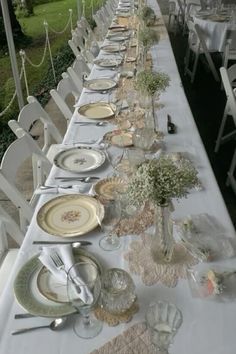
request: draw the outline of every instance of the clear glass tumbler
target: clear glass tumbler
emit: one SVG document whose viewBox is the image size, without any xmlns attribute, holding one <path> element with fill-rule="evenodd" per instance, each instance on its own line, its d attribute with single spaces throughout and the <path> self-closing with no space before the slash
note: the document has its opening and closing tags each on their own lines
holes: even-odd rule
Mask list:
<svg viewBox="0 0 236 354">
<path fill-rule="evenodd" d="M 168 349 L 173 340 L 173 339 L 182 323 L 183 320 L 181 311 L 173 304 L 163 301 L 158 301 L 158 302 L 150 304 L 148 310 L 146 314 L 146 321 L 149 328 L 152 342 L 154 346 L 164 354 L 164 353 L 168 354 Z"/>
</svg>

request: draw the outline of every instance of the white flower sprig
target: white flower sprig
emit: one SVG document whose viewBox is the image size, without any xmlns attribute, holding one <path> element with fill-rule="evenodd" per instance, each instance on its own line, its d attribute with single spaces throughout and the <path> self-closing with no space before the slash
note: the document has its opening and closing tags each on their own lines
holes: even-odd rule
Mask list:
<svg viewBox="0 0 236 354">
<path fill-rule="evenodd" d="M 132 203 L 140 205 L 146 201 L 151 201 L 155 204 L 162 205 L 169 201 L 172 198 L 178 198 L 185 197 L 190 189 L 194 187 L 198 183 L 197 172 L 196 170 L 189 160 L 183 159 L 176 164 L 172 158 L 163 156 L 158 159 L 149 160 L 142 164 L 137 170 L 135 174 L 131 179 L 128 185 L 127 192 Z"/>
<path fill-rule="evenodd" d="M 170 79 L 170 78 L 166 73 L 160 72 L 156 72 L 149 69 L 139 72 L 137 75 L 135 83 L 135 89 L 140 91 L 144 94 L 154 95 L 155 93 L 156 92 L 160 92 L 158 93 L 164 92 L 169 85 Z"/>
</svg>

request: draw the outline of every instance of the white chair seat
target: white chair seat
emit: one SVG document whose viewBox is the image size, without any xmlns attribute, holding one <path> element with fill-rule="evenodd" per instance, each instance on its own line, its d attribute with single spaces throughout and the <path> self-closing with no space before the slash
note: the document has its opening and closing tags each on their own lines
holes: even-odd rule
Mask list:
<svg viewBox="0 0 236 354">
<path fill-rule="evenodd" d="M 0 266 L 0 297 L 9 278 L 9 275 L 12 269 L 16 259 L 19 249 L 15 248 L 16 249 L 9 249 L 1 265 Z"/>
</svg>

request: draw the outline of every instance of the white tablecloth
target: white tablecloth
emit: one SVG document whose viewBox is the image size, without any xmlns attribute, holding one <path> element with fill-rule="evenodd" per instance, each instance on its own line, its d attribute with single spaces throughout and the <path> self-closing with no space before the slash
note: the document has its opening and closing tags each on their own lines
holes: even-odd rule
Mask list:
<svg viewBox="0 0 236 354">
<path fill-rule="evenodd" d="M 186 280 L 180 280 L 175 288 L 168 288 L 161 284 L 150 287 L 144 286 L 138 276 L 133 276 L 135 283 L 140 309 L 131 322 L 112 328 L 105 325 L 100 335 L 90 340 L 82 340 L 75 335 L 71 325 L 59 332 L 53 332 L 45 329 L 18 336 L 10 336 L 13 329 L 49 323 L 50 319 L 38 318 L 19 320 L 14 320 L 14 314 L 22 311 L 21 307 L 15 302 L 12 285 L 15 275 L 25 261 L 38 252 L 38 246 L 32 245 L 32 240 L 57 240 L 57 238 L 47 234 L 38 227 L 35 219 L 38 207 L 54 196 L 42 195 L 20 251 L 8 284 L 0 300 L 0 354 L 87 354 L 94 349 L 98 348 L 136 322 L 143 321 L 150 302 L 163 299 L 175 303 L 181 310 L 183 314 L 183 323 L 174 340 L 170 353 L 177 354 L 235 354 L 236 342 L 235 330 L 236 324 L 235 314 L 236 302 L 230 302 L 225 304 L 192 298 Z M 184 217 L 190 214 L 206 213 L 218 219 L 225 231 L 225 235 L 234 238 L 235 232 L 228 214 L 198 132 L 185 96 L 167 33 L 163 32 L 161 40 L 152 50 L 154 62 L 154 69 L 164 71 L 169 74 L 171 79 L 170 86 L 161 97 L 163 108 L 158 111 L 158 120 L 160 128 L 165 134 L 166 151 L 190 151 L 195 153 L 200 177 L 204 187 L 203 191 L 191 193 L 187 198 L 175 203 L 176 208 L 174 213 L 174 217 Z M 83 237 L 94 244 L 88 249 L 98 254 L 100 259 L 108 266 L 129 269 L 122 255 L 128 248 L 131 237 L 122 238 L 122 246 L 119 250 L 112 252 L 103 252 L 97 244 L 101 234 L 96 230 Z M 80 118 L 75 112 L 64 140 L 65 144 L 81 137 L 84 139 L 101 138 L 105 131 L 112 130 L 112 125 L 105 128 L 78 127 L 72 123 Z M 168 114 L 170 114 L 178 129 L 177 135 L 167 135 L 166 123 Z M 48 183 L 54 183 L 54 175 L 66 174 L 53 166 Z M 106 176 L 111 169 L 107 165 L 95 172 L 100 176 Z M 79 103 L 93 100 L 92 95 L 83 94 Z M 156 0 L 148 0 L 156 12 L 160 13 Z M 94 69 L 90 77 L 101 76 L 105 74 Z M 236 265 L 235 259 L 231 259 L 225 264 Z"/>
<path fill-rule="evenodd" d="M 230 22 L 217 22 L 205 19 L 203 19 L 193 16 L 195 25 L 196 24 L 198 24 L 202 31 L 208 50 L 212 52 L 222 52 L 224 49 L 224 45 L 227 32 L 227 31 L 231 26 Z"/>
</svg>

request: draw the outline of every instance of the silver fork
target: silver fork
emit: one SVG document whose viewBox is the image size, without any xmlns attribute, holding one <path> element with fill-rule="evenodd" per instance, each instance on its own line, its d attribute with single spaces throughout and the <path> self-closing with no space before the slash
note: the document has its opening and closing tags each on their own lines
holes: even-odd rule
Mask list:
<svg viewBox="0 0 236 354">
<path fill-rule="evenodd" d="M 63 270 L 67 275 L 67 272 L 65 268 L 65 266 L 60 256 L 55 252 L 55 254 L 54 252 L 51 256 L 50 254 L 50 258 L 51 258 L 53 262 L 57 269 L 58 268 L 59 270 Z"/>
</svg>

